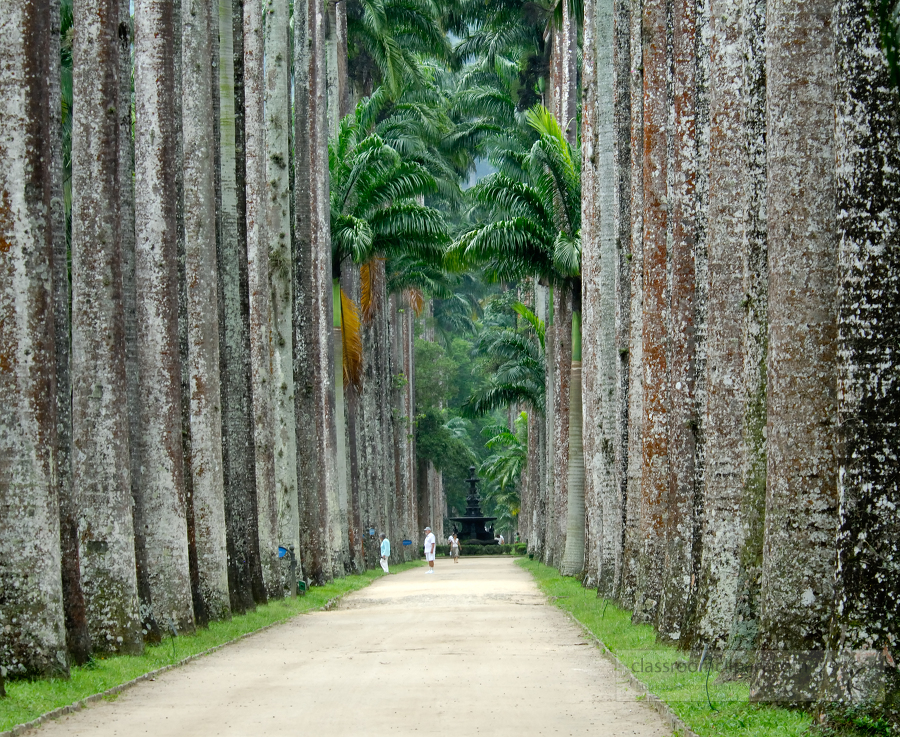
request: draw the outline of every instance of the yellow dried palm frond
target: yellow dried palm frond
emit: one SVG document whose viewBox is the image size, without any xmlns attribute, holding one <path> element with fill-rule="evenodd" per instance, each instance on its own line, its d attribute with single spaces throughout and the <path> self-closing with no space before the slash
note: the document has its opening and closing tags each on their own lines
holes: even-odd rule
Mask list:
<svg viewBox="0 0 900 737">
<path fill-rule="evenodd" d="M 350 297 L 341 289 L 341 323 L 343 358 L 343 378 L 345 387 L 351 386 L 358 391 L 362 389 L 363 359 L 363 351 L 359 309 Z"/>
<path fill-rule="evenodd" d="M 370 324 L 378 310 L 378 296 L 384 276 L 384 258 L 374 258 L 360 266 L 362 318 L 365 324 Z"/>
<path fill-rule="evenodd" d="M 405 291 L 406 302 L 414 313 L 416 317 L 421 317 L 424 310 L 426 300 L 422 291 L 415 288 L 410 288 Z"/>
</svg>

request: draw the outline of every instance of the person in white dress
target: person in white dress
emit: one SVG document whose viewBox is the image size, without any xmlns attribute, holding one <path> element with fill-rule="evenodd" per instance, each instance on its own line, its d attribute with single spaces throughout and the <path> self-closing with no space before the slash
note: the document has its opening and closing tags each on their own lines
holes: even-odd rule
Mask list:
<svg viewBox="0 0 900 737">
<path fill-rule="evenodd" d="M 450 546 L 450 552 L 451 556 L 454 560 L 454 563 L 458 563 L 460 551 L 460 545 L 458 537 L 456 532 L 454 531 L 448 539 L 448 542 Z"/>
<path fill-rule="evenodd" d="M 434 574 L 434 565 L 436 545 L 436 540 L 435 536 L 432 532 L 430 527 L 426 527 L 425 530 L 426 535 L 424 545 L 425 558 L 427 562 L 428 560 L 429 570 L 425 572 L 429 574 Z"/>
</svg>

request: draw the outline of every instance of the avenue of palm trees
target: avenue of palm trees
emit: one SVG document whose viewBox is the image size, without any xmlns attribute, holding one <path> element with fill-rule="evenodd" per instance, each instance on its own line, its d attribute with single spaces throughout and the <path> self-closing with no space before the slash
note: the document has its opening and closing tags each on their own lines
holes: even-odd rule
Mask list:
<svg viewBox="0 0 900 737">
<path fill-rule="evenodd" d="M 0 11 L 0 663 L 8 678 L 65 674 L 97 653 L 127 653 L 294 592 L 285 548 L 294 548 L 303 577 L 316 584 L 377 565 L 377 533 L 386 532 L 397 557 L 413 557 L 426 523 L 441 537 L 468 462 L 477 463 L 505 529 L 516 528 L 531 554 L 655 626 L 660 639 L 752 677 L 751 699 L 804 705 L 851 704 L 900 730 L 900 239 L 900 116 L 894 5 L 856 0 L 556 0 L 550 2 L 443 0 L 3 0 Z M 470 362 L 478 368 L 461 384 L 445 368 Z M 474 170 L 488 163 L 493 172 L 467 187 Z"/>
</svg>

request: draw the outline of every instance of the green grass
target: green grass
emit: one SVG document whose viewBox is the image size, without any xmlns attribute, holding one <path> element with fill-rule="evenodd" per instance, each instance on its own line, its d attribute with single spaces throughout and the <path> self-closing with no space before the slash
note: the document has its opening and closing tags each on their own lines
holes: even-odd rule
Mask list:
<svg viewBox="0 0 900 737">
<path fill-rule="evenodd" d="M 596 595 L 596 591 L 584 588 L 577 579 L 561 577 L 557 570 L 529 559 L 520 559 L 517 563 L 533 575 L 542 591 L 559 607 L 569 612 L 612 651 L 654 694 L 667 703 L 689 728 L 701 736 L 792 737 L 806 733 L 811 725 L 811 716 L 806 712 L 749 703 L 749 685 L 741 680 L 717 681 L 717 671 L 714 667 L 707 677 L 707 667 L 701 672 L 690 672 L 687 653 L 658 642 L 654 628 L 650 625 L 633 625 L 630 612 L 619 608 Z M 621 694 L 625 697 L 627 684 L 622 677 Z"/>
<path fill-rule="evenodd" d="M 19 724 L 28 722 L 47 712 L 79 701 L 91 695 L 108 690 L 142 675 L 275 623 L 282 622 L 300 614 L 322 609 L 330 600 L 365 587 L 384 574 L 379 568 L 360 575 L 347 576 L 322 587 L 312 587 L 304 597 L 274 601 L 247 614 L 233 617 L 230 621 L 216 622 L 192 635 L 166 639 L 160 645 L 147 647 L 141 656 L 114 656 L 96 659 L 85 666 L 72 668 L 69 680 L 53 679 L 7 681 L 7 698 L 0 698 L 0 732 Z M 392 574 L 423 565 L 423 560 L 391 565 Z"/>
</svg>

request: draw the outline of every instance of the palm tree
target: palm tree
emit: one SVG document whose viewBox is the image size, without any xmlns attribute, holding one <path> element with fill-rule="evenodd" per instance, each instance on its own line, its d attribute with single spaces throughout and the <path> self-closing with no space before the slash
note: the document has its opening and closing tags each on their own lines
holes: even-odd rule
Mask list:
<svg viewBox="0 0 900 737">
<path fill-rule="evenodd" d="M 122 235 L 120 231 L 120 156 L 130 153 L 129 141 L 120 141 L 120 118 L 107 113 L 120 107 L 120 76 L 123 63 L 119 32 L 119 3 L 108 0 L 93 0 L 74 4 L 74 25 L 79 29 L 73 44 L 72 208 L 72 444 L 80 450 L 72 458 L 72 483 L 81 521 L 79 551 L 88 622 L 94 648 L 138 653 L 143 647 L 137 588 L 125 360 L 125 330 L 122 306 Z"/>
<path fill-rule="evenodd" d="M 293 345 L 291 310 L 293 296 L 291 269 L 293 261 L 290 214 L 290 79 L 291 71 L 289 27 L 289 0 L 273 0 L 269 3 L 265 24 L 266 86 L 266 133 L 267 231 L 270 262 L 270 280 L 272 327 L 275 444 L 274 455 L 281 543 L 293 544 L 298 560 L 300 555 L 298 504 L 296 425 L 294 406 Z"/>
<path fill-rule="evenodd" d="M 359 96 L 369 96 L 381 84 L 394 96 L 398 96 L 405 87 L 425 84 L 420 61 L 421 56 L 444 60 L 450 56 L 449 41 L 439 22 L 440 14 L 434 0 L 351 0 L 347 6 L 347 35 L 349 62 L 349 75 Z"/>
<path fill-rule="evenodd" d="M 329 145 L 329 162 L 331 177 L 331 231 L 335 348 L 336 415 L 338 430 L 340 488 L 346 492 L 345 450 L 342 446 L 344 430 L 344 382 L 361 389 L 362 348 L 356 307 L 340 287 L 342 267 L 349 262 L 364 266 L 365 277 L 362 287 L 363 312 L 369 318 L 374 312 L 372 276 L 380 271 L 384 259 L 414 259 L 422 266 L 440 264 L 447 239 L 442 214 L 422 204 L 421 198 L 438 191 L 438 181 L 424 164 L 427 147 L 415 129 L 414 108 L 402 108 L 376 126 L 377 114 L 386 103 L 386 93 L 380 89 L 370 98 L 359 103 L 354 114 L 342 120 L 338 137 Z M 382 139 L 380 132 L 394 142 L 395 148 Z M 400 415 L 412 416 L 411 407 Z"/>
<path fill-rule="evenodd" d="M 235 51 L 235 44 L 243 45 L 242 35 L 235 33 L 237 14 L 231 0 L 218 0 L 218 79 L 219 127 L 218 260 L 219 296 L 222 309 L 220 317 L 220 352 L 223 449 L 229 577 L 232 612 L 242 613 L 265 601 L 266 595 L 262 574 L 257 527 L 256 482 L 253 418 L 244 408 L 252 406 L 249 327 L 246 309 L 247 299 L 246 242 L 242 209 L 243 163 L 238 154 L 243 114 L 236 93 L 240 80 L 236 75 L 235 62 L 243 57 Z"/>
<path fill-rule="evenodd" d="M 526 405 L 534 412 L 544 413 L 545 409 L 545 332 L 544 323 L 522 304 L 518 303 L 512 307 L 523 319 L 528 326 L 524 329 L 497 328 L 485 330 L 476 346 L 475 350 L 489 361 L 491 381 L 488 386 L 478 391 L 463 404 L 462 412 L 471 417 L 484 415 L 501 408 L 521 404 Z"/>
<path fill-rule="evenodd" d="M 214 45 L 212 36 L 214 16 L 209 5 L 193 7 L 186 2 L 182 6 L 182 130 L 184 193 L 185 278 L 188 344 L 187 360 L 191 447 L 185 470 L 192 482 L 189 512 L 190 536 L 193 540 L 197 558 L 197 580 L 195 596 L 195 612 L 199 625 L 227 618 L 231 615 L 228 581 L 223 465 L 222 425 L 220 391 L 219 307 L 217 297 L 215 157 L 215 115 L 213 95 L 213 68 L 209 63 Z"/>
<path fill-rule="evenodd" d="M 572 322 L 570 327 L 572 340 L 569 419 L 569 472 L 567 480 L 568 515 L 563 573 L 576 573 L 583 565 L 584 539 L 584 471 L 581 438 L 581 405 L 580 274 L 581 246 L 580 242 L 581 210 L 580 158 L 551 114 L 545 108 L 537 107 L 528 112 L 525 120 L 538 137 L 527 153 L 514 146 L 515 138 L 495 139 L 492 156 L 502 170 L 473 187 L 473 200 L 488 213 L 489 220 L 463 235 L 452 248 L 448 258 L 452 265 L 480 265 L 489 279 L 496 281 L 513 281 L 531 275 L 573 297 Z M 525 175 L 524 182 L 503 170 L 511 172 L 520 171 Z"/>
<path fill-rule="evenodd" d="M 820 651 L 826 647 L 829 620 L 834 609 L 834 569 L 838 523 L 838 476 L 834 436 L 838 420 L 837 331 L 837 240 L 835 191 L 834 34 L 821 18 L 832 18 L 833 2 L 820 1 L 806 4 L 774 3 L 767 5 L 767 102 L 769 297 L 767 424 L 767 481 L 759 647 L 764 651 Z M 819 678 L 804 678 L 804 658 L 778 652 L 763 660 L 757 684 L 760 690 L 750 698 L 775 690 L 785 700 L 815 699 Z M 800 180 L 808 183 L 800 190 L 793 184 Z M 804 65 L 792 63 L 802 53 Z"/>
<path fill-rule="evenodd" d="M 300 521 L 301 550 L 306 574 L 318 582 L 329 580 L 334 573 L 331 531 L 336 491 L 336 439 L 332 382 L 333 330 L 332 277 L 329 221 L 325 40 L 321 7 L 315 0 L 294 3 L 294 184 L 294 252 L 292 262 L 296 431 L 297 435 L 298 514 Z"/>
<path fill-rule="evenodd" d="M 136 530 L 136 546 L 140 560 L 142 608 L 148 609 L 159 627 L 175 626 L 179 632 L 192 632 L 194 624 L 188 555 L 183 452 L 181 436 L 181 370 L 179 361 L 176 190 L 174 55 L 174 17 L 152 0 L 135 0 L 135 272 L 137 403 L 140 426 L 133 435 L 132 464 L 136 519 L 144 520 L 143 529 Z"/>
<path fill-rule="evenodd" d="M 51 2 L 12 1 L 0 6 L 0 63 L 5 71 L 0 84 L 5 112 L 0 118 L 0 140 L 4 141 L 3 167 L 0 171 L 0 190 L 3 194 L 3 213 L 0 217 L 0 268 L 5 276 L 0 287 L 0 344 L 3 358 L 0 373 L 0 400 L 4 409 L 0 423 L 0 451 L 4 460 L 0 468 L 0 503 L 4 510 L 0 523 L 0 576 L 4 582 L 0 616 L 7 625 L 0 631 L 0 658 L 13 675 L 67 675 L 68 667 L 65 657 L 66 637 L 60 567 L 59 511 L 55 444 L 57 432 L 53 393 L 57 359 L 54 348 L 54 238 L 60 235 L 49 206 L 61 186 L 58 141 L 59 129 L 59 56 L 53 45 L 59 21 L 58 6 Z"/>
<path fill-rule="evenodd" d="M 256 500 L 259 555 L 267 598 L 283 597 L 282 567 L 278 558 L 278 548 L 281 544 L 278 511 L 275 458 L 272 450 L 275 443 L 274 407 L 276 387 L 273 382 L 273 313 L 271 307 L 269 242 L 267 230 L 268 212 L 267 160 L 265 105 L 266 84 L 264 59 L 263 10 L 261 0 L 244 0 L 242 22 L 244 62 L 245 182 L 251 381 L 256 480 Z"/>
</svg>

